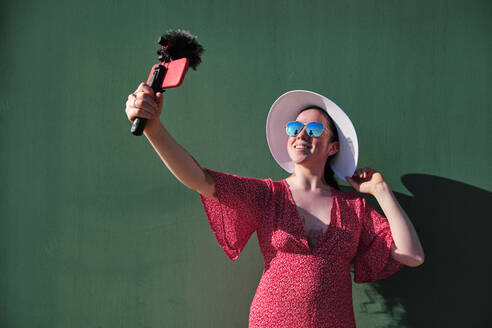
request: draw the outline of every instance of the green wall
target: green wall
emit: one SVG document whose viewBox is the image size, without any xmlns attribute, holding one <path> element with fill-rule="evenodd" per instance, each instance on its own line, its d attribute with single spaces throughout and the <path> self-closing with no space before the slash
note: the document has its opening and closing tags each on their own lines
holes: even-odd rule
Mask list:
<svg viewBox="0 0 492 328">
<path fill-rule="evenodd" d="M 0 93 L 1 150 L 0 247 L 0 326 L 13 327 L 246 327 L 250 304 L 264 267 L 255 234 L 237 262 L 231 262 L 219 247 L 211 231 L 197 193 L 181 185 L 161 162 L 145 138 L 132 136 L 124 108 L 127 96 L 145 79 L 156 58 L 156 38 L 170 28 L 186 28 L 196 35 L 206 49 L 198 70 L 189 72 L 182 87 L 166 92 L 162 121 L 175 138 L 205 167 L 246 176 L 281 179 L 287 176 L 269 154 L 265 136 L 265 121 L 269 107 L 280 94 L 293 89 L 308 89 L 328 96 L 349 114 L 358 132 L 360 150 L 359 167 L 372 167 L 381 171 L 419 231 L 427 260 L 418 268 L 405 267 L 394 276 L 374 284 L 354 285 L 354 307 L 358 327 L 432 327 L 489 326 L 491 275 L 489 235 L 492 180 L 491 168 L 492 1 L 479 1 L 161 1 L 4 1 L 0 6 Z"/>
</svg>

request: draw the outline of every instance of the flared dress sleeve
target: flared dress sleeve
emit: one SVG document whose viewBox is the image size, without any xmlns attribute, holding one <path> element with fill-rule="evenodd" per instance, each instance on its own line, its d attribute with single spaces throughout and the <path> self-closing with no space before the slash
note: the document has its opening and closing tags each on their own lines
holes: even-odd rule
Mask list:
<svg viewBox="0 0 492 328">
<path fill-rule="evenodd" d="M 357 283 L 365 283 L 372 282 L 389 277 L 398 271 L 404 265 L 391 257 L 391 246 L 393 242 L 393 238 L 388 220 L 382 215 L 365 199 L 361 197 L 360 219 L 362 223 L 359 243 L 355 257 L 354 264 L 354 281 Z"/>
<path fill-rule="evenodd" d="M 211 228 L 219 244 L 229 258 L 234 262 L 244 248 L 253 232 L 257 230 L 262 221 L 271 197 L 272 188 L 271 179 L 264 180 L 250 177 L 244 177 L 232 174 L 206 169 L 213 178 L 215 183 L 215 189 L 218 201 L 208 198 L 200 193 L 200 198 L 207 216 Z"/>
</svg>

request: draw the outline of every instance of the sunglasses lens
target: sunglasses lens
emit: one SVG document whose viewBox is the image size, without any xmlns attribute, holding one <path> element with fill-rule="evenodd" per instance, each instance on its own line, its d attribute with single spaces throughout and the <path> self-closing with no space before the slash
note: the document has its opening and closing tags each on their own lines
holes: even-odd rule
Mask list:
<svg viewBox="0 0 492 328">
<path fill-rule="evenodd" d="M 322 123 L 313 122 L 307 124 L 306 129 L 309 136 L 314 137 L 318 137 L 322 134 L 324 127 Z"/>
<path fill-rule="evenodd" d="M 299 122 L 295 121 L 293 121 L 286 124 L 286 133 L 290 136 L 294 136 L 298 134 L 301 130 L 303 126 L 303 124 Z"/>
</svg>

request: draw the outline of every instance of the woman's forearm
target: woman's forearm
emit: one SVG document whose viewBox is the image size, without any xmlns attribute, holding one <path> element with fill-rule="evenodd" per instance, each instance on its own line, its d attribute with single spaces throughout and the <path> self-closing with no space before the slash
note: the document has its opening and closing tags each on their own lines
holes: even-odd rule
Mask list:
<svg viewBox="0 0 492 328">
<path fill-rule="evenodd" d="M 405 212 L 401 207 L 388 185 L 384 182 L 374 194 L 375 197 L 389 222 L 396 248 L 394 251 L 393 257 L 397 260 L 409 266 L 416 266 L 422 264 L 424 260 L 424 252 L 418 236 L 413 225 Z"/>
<path fill-rule="evenodd" d="M 165 128 L 160 121 L 149 121 L 144 131 L 145 135 L 154 148 L 157 153 L 167 167 L 179 181 L 189 188 L 208 195 L 213 192 L 213 181 L 195 159 L 180 145 L 176 141 Z"/>
</svg>

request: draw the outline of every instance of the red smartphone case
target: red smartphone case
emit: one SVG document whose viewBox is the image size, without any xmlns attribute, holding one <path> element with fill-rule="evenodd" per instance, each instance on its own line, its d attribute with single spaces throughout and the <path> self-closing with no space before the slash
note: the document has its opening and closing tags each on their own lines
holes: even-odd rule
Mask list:
<svg viewBox="0 0 492 328">
<path fill-rule="evenodd" d="M 180 86 L 183 80 L 188 68 L 189 61 L 187 57 L 183 58 L 171 61 L 171 62 L 155 64 L 152 68 L 148 77 L 147 84 L 150 85 L 155 69 L 158 65 L 163 65 L 167 70 L 162 83 L 161 88 L 164 89 L 172 88 Z"/>
</svg>

